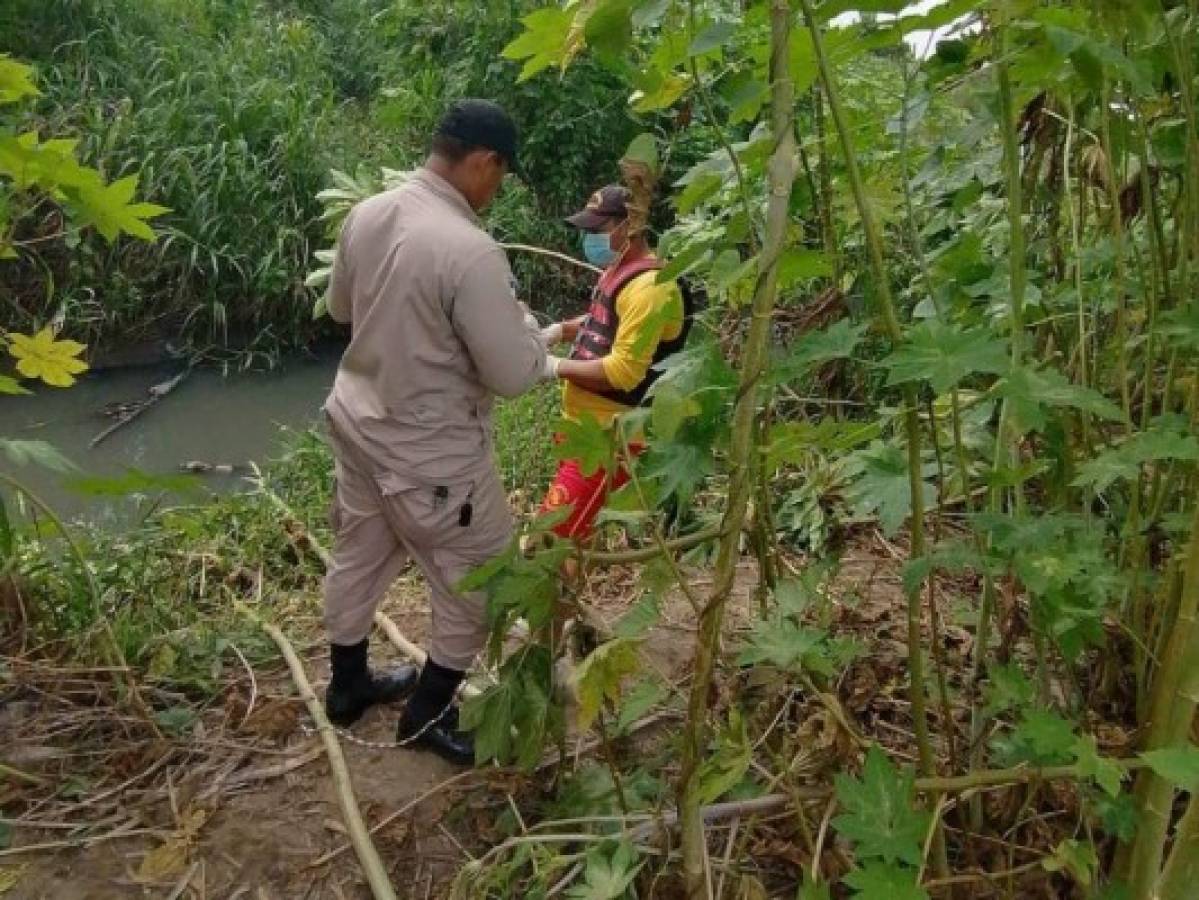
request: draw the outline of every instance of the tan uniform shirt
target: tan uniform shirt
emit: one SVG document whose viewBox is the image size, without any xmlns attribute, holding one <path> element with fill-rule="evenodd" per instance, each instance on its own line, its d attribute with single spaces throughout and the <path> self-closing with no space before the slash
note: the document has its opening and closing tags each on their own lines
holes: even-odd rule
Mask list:
<svg viewBox="0 0 1199 900">
<path fill-rule="evenodd" d="M 375 196 L 355 206 L 344 223 L 332 274 L 328 311 L 336 321 L 351 324 L 352 336 L 325 407 L 336 427 L 380 467 L 431 481 L 470 474 L 492 466 L 491 411 L 493 394 L 509 397 L 523 393 L 539 380 L 545 364 L 545 350 L 517 305 L 512 274 L 502 249 L 480 227 L 479 220 L 463 196 L 445 180 L 423 168 L 401 187 Z"/>
</svg>

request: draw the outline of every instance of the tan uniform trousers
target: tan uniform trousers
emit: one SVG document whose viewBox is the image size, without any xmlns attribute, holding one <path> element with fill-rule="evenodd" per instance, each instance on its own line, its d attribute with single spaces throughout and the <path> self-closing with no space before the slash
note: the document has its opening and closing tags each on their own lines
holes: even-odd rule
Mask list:
<svg viewBox="0 0 1199 900">
<path fill-rule="evenodd" d="M 437 664 L 459 671 L 468 670 L 488 638 L 484 593 L 460 594 L 454 588 L 465 575 L 506 549 L 513 533 L 513 519 L 495 468 L 483 465 L 479 474 L 435 484 L 372 466 L 368 457 L 330 423 L 330 438 L 335 458 L 335 485 L 330 520 L 335 536 L 333 565 L 325 577 L 324 622 L 332 644 L 355 644 L 369 636 L 378 604 L 409 559 L 416 563 L 428 582 L 432 619 L 430 655 Z"/>
</svg>

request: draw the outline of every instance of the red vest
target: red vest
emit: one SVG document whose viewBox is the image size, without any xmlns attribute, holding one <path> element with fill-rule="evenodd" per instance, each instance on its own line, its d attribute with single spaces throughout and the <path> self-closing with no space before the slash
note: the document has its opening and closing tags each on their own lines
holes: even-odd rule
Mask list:
<svg viewBox="0 0 1199 900">
<path fill-rule="evenodd" d="M 570 359 L 585 360 L 600 359 L 609 355 L 619 327 L 619 317 L 616 307 L 616 300 L 620 292 L 631 280 L 649 271 L 661 270 L 663 263 L 655 257 L 647 256 L 618 265 L 616 269 L 607 271 L 602 275 L 594 288 L 588 313 L 580 329 L 570 354 Z M 687 335 L 691 310 L 685 310 L 684 326 L 678 337 L 669 341 L 660 341 L 655 351 L 650 369 L 641 383 L 628 392 L 615 390 L 596 393 L 621 405 L 632 407 L 642 404 L 650 387 L 660 374 L 654 366 L 683 348 Z"/>
</svg>

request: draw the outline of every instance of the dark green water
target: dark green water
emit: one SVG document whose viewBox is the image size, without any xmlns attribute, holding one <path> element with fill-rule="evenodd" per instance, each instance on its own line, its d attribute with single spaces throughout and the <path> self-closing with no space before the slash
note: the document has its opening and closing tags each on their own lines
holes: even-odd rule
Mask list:
<svg viewBox="0 0 1199 900">
<path fill-rule="evenodd" d="M 239 465 L 264 462 L 279 451 L 285 438 L 284 428 L 302 429 L 320 420 L 320 408 L 335 376 L 338 354 L 334 351 L 312 360 L 293 360 L 271 372 L 224 375 L 214 370 L 197 369 L 167 397 L 91 450 L 88 444 L 114 420 L 101 414 L 106 405 L 143 399 L 149 387 L 167 380 L 180 370 L 177 366 L 129 369 L 91 374 L 69 389 L 36 388 L 33 396 L 0 398 L 0 438 L 40 440 L 53 444 L 88 476 L 120 476 L 132 468 L 156 475 L 179 474 L 181 465 L 190 461 Z M 68 517 L 117 526 L 133 520 L 145 506 L 148 497 L 94 497 L 70 489 L 67 477 L 33 466 L 16 467 L 0 453 L 0 470 L 15 476 Z M 244 474 L 197 476 L 203 490 L 229 492 L 245 485 Z M 168 496 L 165 503 L 187 500 Z"/>
</svg>

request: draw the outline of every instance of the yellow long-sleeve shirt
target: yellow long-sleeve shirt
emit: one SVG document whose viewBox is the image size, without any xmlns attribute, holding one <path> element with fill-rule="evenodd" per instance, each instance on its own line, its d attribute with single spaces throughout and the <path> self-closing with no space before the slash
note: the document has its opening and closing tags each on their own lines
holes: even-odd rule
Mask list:
<svg viewBox="0 0 1199 900">
<path fill-rule="evenodd" d="M 617 294 L 615 302 L 619 323 L 610 353 L 601 360 L 605 375 L 615 389 L 623 391 L 632 390 L 646 377 L 659 342 L 674 340 L 681 334 L 684 323 L 684 311 L 680 289 L 675 281 L 658 284 L 658 271 L 648 271 L 631 279 Z M 579 387 L 568 381 L 563 389 L 563 416 L 575 420 L 588 413 L 606 427 L 629 407 Z"/>
</svg>

